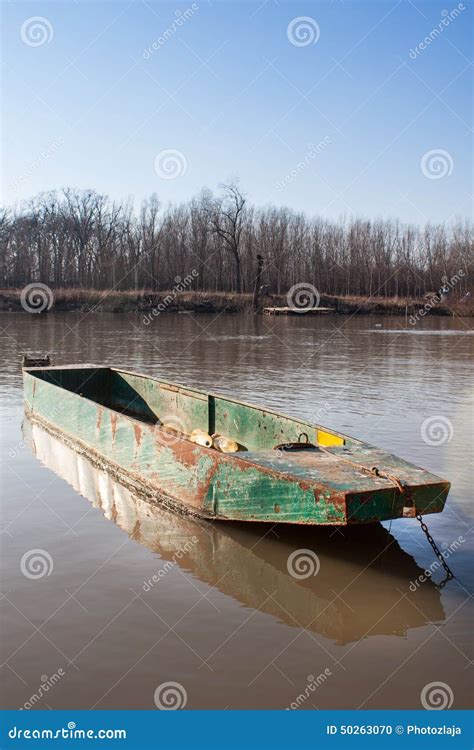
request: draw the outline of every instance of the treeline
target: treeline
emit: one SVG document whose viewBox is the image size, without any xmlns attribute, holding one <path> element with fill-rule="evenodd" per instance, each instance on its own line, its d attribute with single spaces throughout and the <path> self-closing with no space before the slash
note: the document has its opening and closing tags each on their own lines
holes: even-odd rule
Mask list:
<svg viewBox="0 0 474 750">
<path fill-rule="evenodd" d="M 282 294 L 295 284 L 305 282 L 327 294 L 402 297 L 422 297 L 426 292 L 436 291 L 453 276 L 457 277 L 451 293 L 458 300 L 466 294 L 472 283 L 472 254 L 474 234 L 472 222 L 459 220 L 449 226 L 429 224 L 421 228 L 390 220 L 345 219 L 333 221 L 319 217 L 311 218 L 286 208 L 271 206 L 260 208 L 250 205 L 237 183 L 231 182 L 221 186 L 216 195 L 207 190 L 185 204 L 163 206 L 156 194 L 145 200 L 137 213 L 131 203 L 117 203 L 94 191 L 69 189 L 41 194 L 17 209 L 0 209 L 0 287 L 17 289 L 36 280 L 56 288 L 69 288 L 167 291 L 192 273 L 192 289 L 205 291 L 253 292 L 258 254 L 264 258 L 262 282 L 270 292 Z"/>
</svg>

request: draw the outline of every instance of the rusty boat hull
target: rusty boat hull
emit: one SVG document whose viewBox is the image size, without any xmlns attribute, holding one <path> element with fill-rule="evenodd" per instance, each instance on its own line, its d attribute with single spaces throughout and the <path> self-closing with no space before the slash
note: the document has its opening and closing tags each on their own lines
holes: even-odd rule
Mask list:
<svg viewBox="0 0 474 750">
<path fill-rule="evenodd" d="M 145 490 L 150 501 L 207 519 L 337 526 L 375 522 L 442 511 L 449 491 L 448 482 L 393 455 L 343 434 L 222 395 L 203 392 L 123 369 L 90 365 L 27 367 L 23 369 L 25 406 L 26 414 L 53 434 L 102 465 L 115 476 Z M 194 443 L 189 436 L 196 429 L 211 435 L 217 433 L 237 442 L 241 450 L 235 453 L 226 453 Z M 290 451 L 303 437 L 309 444 Z M 368 472 L 367 467 L 378 467 L 380 475 Z"/>
</svg>

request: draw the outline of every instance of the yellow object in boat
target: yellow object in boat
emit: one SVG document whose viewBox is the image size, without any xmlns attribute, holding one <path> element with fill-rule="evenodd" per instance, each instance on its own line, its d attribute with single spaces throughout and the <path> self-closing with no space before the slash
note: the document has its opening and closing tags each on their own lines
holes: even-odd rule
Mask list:
<svg viewBox="0 0 474 750">
<path fill-rule="evenodd" d="M 210 448 L 213 444 L 213 441 L 210 435 L 206 432 L 200 429 L 196 429 L 192 431 L 189 439 L 193 442 L 199 445 Z"/>
<path fill-rule="evenodd" d="M 317 444 L 325 447 L 344 446 L 345 442 L 344 438 L 334 434 L 318 428 L 317 433 Z"/>
<path fill-rule="evenodd" d="M 239 446 L 237 442 L 231 439 L 225 437 L 216 433 L 212 436 L 213 442 L 214 447 L 220 451 L 226 453 L 233 453 L 239 451 Z"/>
</svg>

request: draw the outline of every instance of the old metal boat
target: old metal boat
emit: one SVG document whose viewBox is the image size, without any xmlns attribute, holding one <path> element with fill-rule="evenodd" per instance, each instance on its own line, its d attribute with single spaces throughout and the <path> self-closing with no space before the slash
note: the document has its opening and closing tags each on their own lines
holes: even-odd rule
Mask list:
<svg viewBox="0 0 474 750">
<path fill-rule="evenodd" d="M 91 365 L 51 366 L 24 366 L 25 409 L 29 417 L 85 455 L 99 462 L 118 478 L 146 491 L 151 500 L 177 510 L 210 519 L 321 525 L 344 525 L 374 522 L 442 511 L 450 486 L 448 482 L 393 455 L 335 431 L 222 395 L 203 392 L 119 368 Z"/>
</svg>

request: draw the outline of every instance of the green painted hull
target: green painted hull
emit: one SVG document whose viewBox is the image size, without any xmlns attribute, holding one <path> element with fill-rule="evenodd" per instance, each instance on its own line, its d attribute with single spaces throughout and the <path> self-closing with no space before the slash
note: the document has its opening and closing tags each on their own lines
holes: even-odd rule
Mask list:
<svg viewBox="0 0 474 750">
<path fill-rule="evenodd" d="M 449 489 L 449 483 L 390 454 L 348 437 L 299 420 L 215 394 L 203 393 L 125 370 L 91 366 L 24 368 L 25 408 L 28 414 L 48 429 L 102 462 L 113 472 L 140 484 L 155 496 L 157 501 L 175 509 L 211 519 L 322 525 L 348 525 L 403 517 L 406 506 L 422 514 L 442 511 Z M 186 436 L 196 429 L 221 434 L 238 442 L 242 449 L 237 453 L 227 454 L 195 444 Z M 327 447 L 323 450 L 275 451 L 275 446 L 296 441 L 306 432 L 311 443 Z M 397 476 L 406 488 L 403 493 L 388 479 L 359 470 L 353 464 L 375 466 Z M 159 423 L 175 425 L 181 432 L 163 430 Z"/>
</svg>

